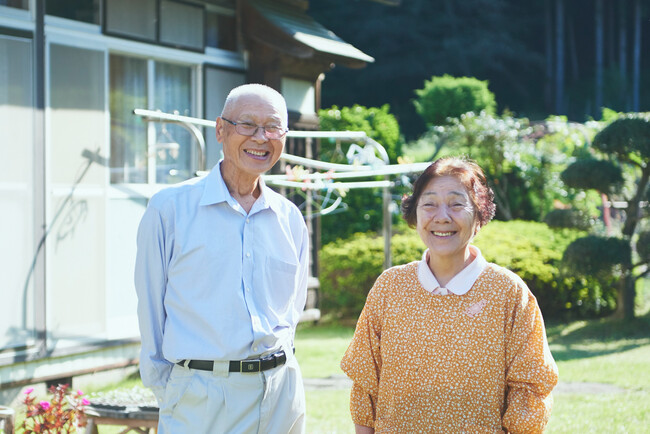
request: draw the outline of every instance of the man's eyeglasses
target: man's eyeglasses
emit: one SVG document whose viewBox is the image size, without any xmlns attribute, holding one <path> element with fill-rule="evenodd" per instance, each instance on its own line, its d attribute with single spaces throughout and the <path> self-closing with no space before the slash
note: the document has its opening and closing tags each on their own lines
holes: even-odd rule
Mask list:
<svg viewBox="0 0 650 434">
<path fill-rule="evenodd" d="M 280 139 L 290 130 L 287 128 L 283 128 L 279 126 L 260 126 L 255 124 L 244 122 L 234 122 L 226 118 L 222 117 L 223 120 L 235 126 L 235 129 L 238 134 L 246 136 L 254 136 L 260 128 L 264 130 L 264 136 L 268 139 Z"/>
</svg>

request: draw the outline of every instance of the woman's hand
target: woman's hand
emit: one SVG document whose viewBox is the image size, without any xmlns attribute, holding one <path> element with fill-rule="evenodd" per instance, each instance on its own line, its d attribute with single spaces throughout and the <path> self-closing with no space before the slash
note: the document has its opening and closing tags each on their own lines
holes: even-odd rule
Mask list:
<svg viewBox="0 0 650 434">
<path fill-rule="evenodd" d="M 372 428 L 356 424 L 355 425 L 355 433 L 358 434 L 374 434 L 375 430 Z"/>
</svg>

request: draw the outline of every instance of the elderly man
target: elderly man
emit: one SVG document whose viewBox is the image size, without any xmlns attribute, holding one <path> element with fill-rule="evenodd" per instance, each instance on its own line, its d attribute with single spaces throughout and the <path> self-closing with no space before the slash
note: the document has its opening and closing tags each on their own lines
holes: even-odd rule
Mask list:
<svg viewBox="0 0 650 434">
<path fill-rule="evenodd" d="M 248 84 L 233 89 L 227 97 L 222 114 L 217 120 L 216 135 L 223 148 L 224 157 L 203 179 L 194 179 L 163 190 L 151 198 L 138 230 L 135 278 L 142 343 L 140 369 L 143 383 L 152 389 L 160 404 L 159 433 L 304 433 L 305 401 L 300 369 L 295 359 L 293 344 L 296 325 L 305 303 L 308 272 L 308 232 L 300 211 L 291 202 L 265 186 L 260 176 L 278 161 L 284 146 L 288 120 L 286 104 L 280 93 L 264 85 Z"/>
</svg>

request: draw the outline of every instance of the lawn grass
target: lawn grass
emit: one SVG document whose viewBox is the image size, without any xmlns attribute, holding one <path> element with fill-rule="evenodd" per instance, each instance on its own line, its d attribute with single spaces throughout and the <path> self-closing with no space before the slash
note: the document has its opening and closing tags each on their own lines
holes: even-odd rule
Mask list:
<svg viewBox="0 0 650 434">
<path fill-rule="evenodd" d="M 550 324 L 547 329 L 551 350 L 557 362 L 562 382 L 583 382 L 600 383 L 615 386 L 622 390 L 609 393 L 583 393 L 555 394 L 555 403 L 547 433 L 649 433 L 650 420 L 650 314 L 645 315 L 632 321 L 608 319 L 574 322 L 567 324 Z"/>
<path fill-rule="evenodd" d="M 296 356 L 299 362 L 304 377 L 309 378 L 324 378 L 344 375 L 339 367 L 339 363 L 345 352 L 353 336 L 354 328 L 337 325 L 316 326 L 312 325 L 301 324 L 297 331 L 295 343 L 296 351 Z"/>
</svg>

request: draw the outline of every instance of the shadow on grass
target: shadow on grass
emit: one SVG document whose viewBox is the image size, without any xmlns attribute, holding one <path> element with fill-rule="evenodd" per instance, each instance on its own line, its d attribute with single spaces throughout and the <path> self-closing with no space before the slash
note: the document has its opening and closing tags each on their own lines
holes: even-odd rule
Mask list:
<svg viewBox="0 0 650 434">
<path fill-rule="evenodd" d="M 564 323 L 549 321 L 547 328 L 547 336 L 552 349 L 553 355 L 556 361 L 563 361 L 601 356 L 628 351 L 650 344 L 650 313 L 631 320 L 625 320 L 609 318 L 585 321 L 577 321 L 570 323 Z"/>
<path fill-rule="evenodd" d="M 559 349 L 556 347 L 552 348 L 552 353 L 556 362 L 560 362 L 602 356 L 628 351 L 648 344 L 648 342 L 644 343 L 625 345 L 610 349 L 594 350 L 587 350 L 568 347 L 563 349 Z"/>
</svg>

